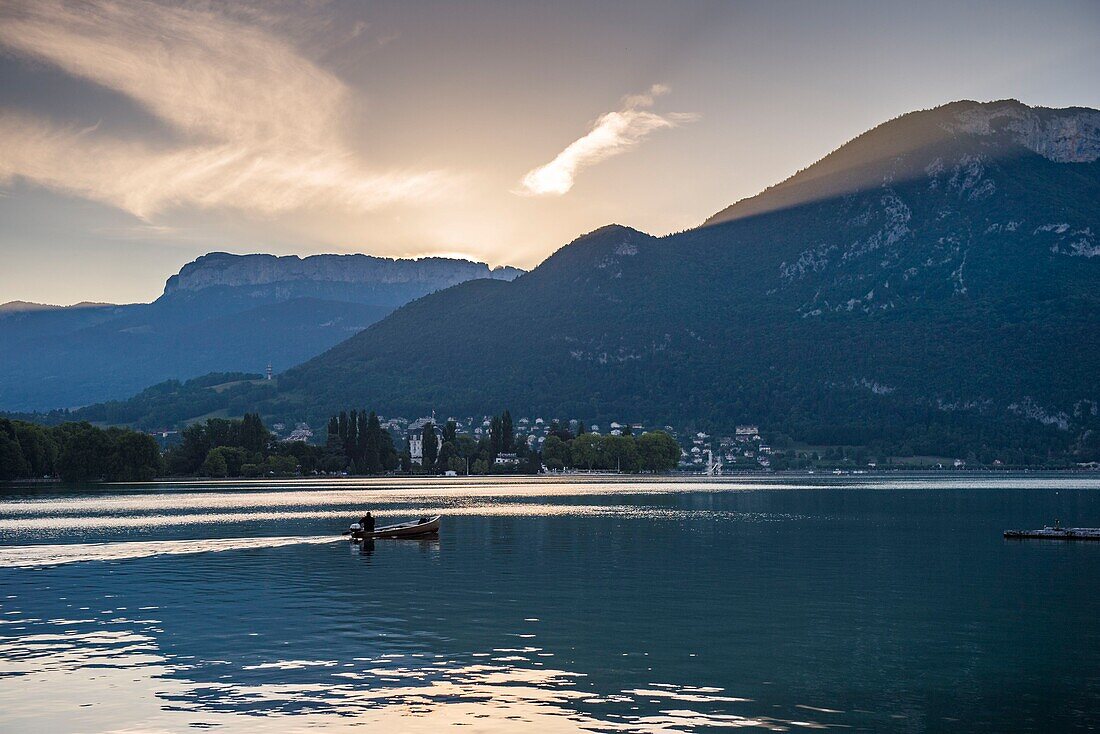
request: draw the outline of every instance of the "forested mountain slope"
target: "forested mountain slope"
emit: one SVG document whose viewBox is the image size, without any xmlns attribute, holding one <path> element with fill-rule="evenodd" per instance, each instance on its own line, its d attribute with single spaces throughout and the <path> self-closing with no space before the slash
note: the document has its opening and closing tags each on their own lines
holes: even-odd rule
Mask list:
<svg viewBox="0 0 1100 734">
<path fill-rule="evenodd" d="M 1051 451 L 1083 457 L 1096 450 L 1100 378 L 1100 113 L 1086 109 L 1046 110 L 1009 102 L 960 102 L 903 116 L 873 129 L 783 183 L 728 208 L 697 229 L 659 239 L 622 226 L 607 226 L 578 239 L 514 282 L 471 281 L 417 300 L 345 342 L 281 376 L 276 397 L 255 397 L 266 414 L 320 418 L 342 407 L 360 405 L 388 413 L 478 414 L 501 404 L 521 413 L 603 420 L 622 418 L 723 431 L 746 421 L 813 443 L 877 444 L 892 452 L 973 454 L 1010 461 Z"/>
<path fill-rule="evenodd" d="M 321 255 L 309 257 L 210 253 L 186 265 L 166 282 L 163 295 L 152 303 L 123 305 L 87 304 L 64 308 L 18 303 L 0 306 L 0 409 L 25 410 L 76 406 L 128 395 L 155 382 L 169 378 L 184 379 L 214 371 L 262 371 L 269 363 L 279 371 L 316 355 L 380 319 L 407 301 L 473 278 L 514 278 L 520 271 L 510 268 L 491 269 L 483 263 L 441 258 L 397 260 L 359 255 Z"/>
</svg>

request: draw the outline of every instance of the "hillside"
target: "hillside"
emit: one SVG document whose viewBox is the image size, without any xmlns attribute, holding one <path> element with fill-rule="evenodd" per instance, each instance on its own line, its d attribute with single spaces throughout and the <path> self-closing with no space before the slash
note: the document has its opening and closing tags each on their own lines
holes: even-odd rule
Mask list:
<svg viewBox="0 0 1100 734">
<path fill-rule="evenodd" d="M 151 304 L 82 304 L 65 308 L 15 302 L 0 307 L 0 410 L 31 410 L 76 406 L 129 395 L 150 384 L 168 379 L 185 379 L 215 371 L 263 371 L 268 363 L 280 371 L 318 354 L 373 323 L 410 300 L 473 278 L 514 278 L 520 271 L 510 268 L 491 269 L 483 263 L 437 258 L 397 260 L 359 255 L 322 255 L 303 258 L 212 253 L 189 263 L 167 281 L 163 295 Z"/>
<path fill-rule="evenodd" d="M 414 301 L 375 325 L 281 376 L 277 396 L 257 401 L 266 414 L 317 420 L 339 408 L 360 405 L 388 413 L 477 414 L 500 404 L 520 412 L 603 421 L 620 417 L 724 432 L 741 422 L 762 423 L 771 431 L 813 443 L 880 445 L 886 452 L 935 453 L 1014 461 L 1056 454 L 1084 457 L 1097 449 L 1100 354 L 1100 113 L 1086 109 L 1044 110 L 1009 102 L 961 102 L 903 116 L 860 136 L 789 180 L 722 211 L 700 228 L 660 239 L 615 224 L 581 237 L 514 282 L 472 281 Z"/>
</svg>

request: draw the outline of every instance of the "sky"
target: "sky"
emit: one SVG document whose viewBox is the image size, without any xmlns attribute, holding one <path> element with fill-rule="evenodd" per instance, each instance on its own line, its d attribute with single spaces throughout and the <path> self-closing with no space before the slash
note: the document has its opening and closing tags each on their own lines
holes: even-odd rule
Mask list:
<svg viewBox="0 0 1100 734">
<path fill-rule="evenodd" d="M 613 222 L 659 235 L 690 228 L 726 206 L 785 178 L 866 130 L 898 115 L 960 99 L 1018 99 L 1030 105 L 1100 107 L 1100 1 L 802 2 L 489 1 L 128 2 L 124 0 L 0 0 L 0 299 L 53 303 L 150 301 L 183 264 L 206 252 L 297 254 L 364 253 L 390 257 L 451 256 L 530 268 L 579 235 Z"/>
</svg>

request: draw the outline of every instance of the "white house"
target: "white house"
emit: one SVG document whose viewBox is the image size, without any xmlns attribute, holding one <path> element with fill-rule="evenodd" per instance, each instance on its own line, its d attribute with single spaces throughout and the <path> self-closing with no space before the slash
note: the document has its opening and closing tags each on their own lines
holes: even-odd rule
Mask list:
<svg viewBox="0 0 1100 734">
<path fill-rule="evenodd" d="M 413 464 L 422 464 L 423 460 L 423 427 L 419 430 L 410 429 L 407 435 L 410 456 Z M 441 437 L 441 432 L 438 426 L 434 426 L 434 434 L 436 445 L 437 455 L 442 442 Z"/>
<path fill-rule="evenodd" d="M 755 425 L 739 425 L 735 427 L 735 436 L 738 441 L 749 441 L 759 436 L 759 428 Z"/>
</svg>

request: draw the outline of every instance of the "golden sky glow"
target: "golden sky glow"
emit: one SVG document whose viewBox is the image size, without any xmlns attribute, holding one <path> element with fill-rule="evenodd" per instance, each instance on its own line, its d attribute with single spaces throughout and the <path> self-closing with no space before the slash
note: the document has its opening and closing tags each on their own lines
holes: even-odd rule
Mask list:
<svg viewBox="0 0 1100 734">
<path fill-rule="evenodd" d="M 413 0 L 212 3 L 196 0 L 0 0 L 0 259 L 0 302 L 17 299 L 53 302 L 150 300 L 185 262 L 209 251 L 292 253 L 361 252 L 397 258 L 444 254 L 529 268 L 578 235 L 615 221 L 659 235 L 692 227 L 731 203 L 776 183 L 867 129 L 900 114 L 957 99 L 1018 98 L 1029 104 L 1100 106 L 1100 5 L 1083 0 L 1036 4 L 1020 0 L 928 3 L 719 1 L 514 3 Z"/>
</svg>

